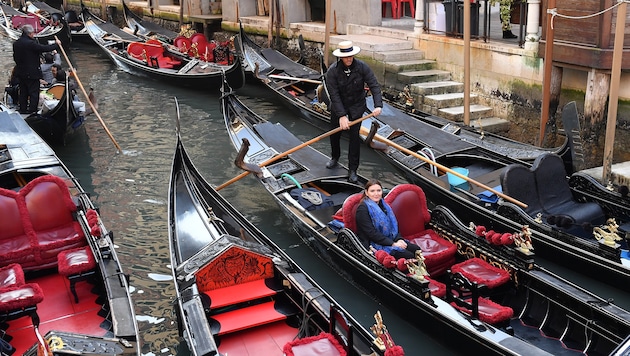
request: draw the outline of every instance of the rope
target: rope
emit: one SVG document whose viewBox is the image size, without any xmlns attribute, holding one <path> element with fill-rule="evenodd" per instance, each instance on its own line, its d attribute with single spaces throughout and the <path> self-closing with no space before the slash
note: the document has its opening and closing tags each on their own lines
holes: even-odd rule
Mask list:
<svg viewBox="0 0 630 356">
<path fill-rule="evenodd" d="M 599 16 L 609 11 L 611 11 L 615 8 L 621 5 L 621 3 L 630 3 L 630 0 L 617 0 L 617 3 L 608 8 L 593 14 L 581 16 L 574 16 L 564 15 L 557 12 L 557 8 L 547 9 L 547 13 L 552 14 L 551 24 L 551 28 L 554 29 L 554 23 L 555 17 L 565 18 L 568 19 L 577 20 L 586 19 L 594 17 Z"/>
<path fill-rule="evenodd" d="M 290 180 L 291 181 L 295 184 L 297 188 L 301 189 L 302 187 L 300 183 L 292 176 L 287 173 L 285 173 L 281 175 L 281 178 L 285 178 Z"/>
</svg>

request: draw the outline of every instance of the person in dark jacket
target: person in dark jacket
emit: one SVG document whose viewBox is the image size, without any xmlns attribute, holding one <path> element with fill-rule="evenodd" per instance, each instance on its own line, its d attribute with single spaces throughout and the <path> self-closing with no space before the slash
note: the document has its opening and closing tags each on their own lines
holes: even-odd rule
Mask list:
<svg viewBox="0 0 630 356">
<path fill-rule="evenodd" d="M 390 206 L 382 199 L 383 193 L 382 184 L 377 179 L 370 179 L 365 185 L 362 200 L 357 208 L 355 217 L 357 229 L 357 235 L 366 248 L 369 246 L 377 250 L 384 250 L 397 259 L 411 259 L 416 257 L 416 251 L 421 250 L 419 246 L 404 239 L 399 233 L 397 220 Z"/>
<path fill-rule="evenodd" d="M 24 25 L 22 28 L 22 34 L 20 38 L 13 43 L 13 55 L 16 66 L 16 74 L 19 80 L 20 89 L 19 94 L 19 109 L 21 113 L 32 113 L 37 111 L 39 96 L 40 79 L 42 78 L 42 74 L 40 66 L 40 55 L 45 52 L 50 52 L 54 50 L 58 50 L 61 42 L 57 39 L 55 44 L 47 45 L 42 45 L 34 38 L 35 34 L 34 29 L 31 25 Z"/>
<path fill-rule="evenodd" d="M 378 116 L 381 112 L 382 104 L 381 88 L 371 68 L 364 62 L 353 57 L 360 52 L 360 48 L 349 41 L 344 41 L 339 43 L 338 47 L 333 53 L 339 60 L 332 64 L 326 73 L 326 87 L 330 101 L 331 125 L 333 129 L 339 127 L 343 130 L 349 130 L 350 139 L 348 157 L 349 181 L 355 183 L 359 180 L 356 172 L 359 166 L 360 152 L 360 138 L 359 134 L 360 124 L 349 126 L 350 121 L 361 118 L 367 110 L 365 84 L 369 88 L 372 94 L 374 103 L 374 115 Z M 340 145 L 341 131 L 330 136 L 331 150 L 331 160 L 327 163 L 326 167 L 331 169 L 336 167 L 341 153 Z"/>
</svg>

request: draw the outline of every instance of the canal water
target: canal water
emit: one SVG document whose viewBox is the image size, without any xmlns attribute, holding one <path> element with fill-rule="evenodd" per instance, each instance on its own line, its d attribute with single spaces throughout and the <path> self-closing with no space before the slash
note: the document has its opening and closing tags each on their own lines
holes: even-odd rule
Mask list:
<svg viewBox="0 0 630 356">
<path fill-rule="evenodd" d="M 167 198 L 171 162 L 175 146 L 175 97 L 179 102 L 182 138 L 195 163 L 209 182 L 217 186 L 242 172 L 234 166 L 235 152 L 227 138 L 220 110 L 219 91 L 215 88 L 199 91 L 179 88 L 122 72 L 94 45 L 73 43 L 70 58 L 85 89 L 94 88 L 98 102 L 98 112 L 123 152 L 119 153 L 95 115 L 89 116 L 84 129 L 64 147 L 54 147 L 57 153 L 91 195 L 109 229 L 114 232 L 114 241 L 133 290 L 132 294 L 141 333 L 143 355 L 185 355 L 183 341 L 179 339 L 173 305 L 175 294 L 170 274 L 168 243 Z M 342 278 L 303 244 L 275 203 L 257 180 L 248 175 L 220 192 L 250 220 L 275 241 L 366 327 L 373 325 L 373 314 L 379 309 L 395 341 L 404 347 L 407 354 L 455 355 L 464 354 L 465 350 L 457 349 L 457 339 L 446 345 L 435 341 L 422 331 L 430 320 L 408 320 L 403 316 L 395 314 L 386 307 L 387 301 L 377 301 Z M 304 141 L 319 136 L 321 132 L 298 119 L 261 86 L 249 84 L 238 90 L 238 95 L 261 115 L 273 122 L 280 122 Z M 362 153 L 360 173 L 366 176 L 379 178 L 387 188 L 405 181 L 401 175 L 394 173 L 392 167 L 366 148 Z M 629 308 L 627 294 L 576 274 L 570 270 L 539 259 L 539 263 L 597 291 L 606 298 L 613 298 L 624 307 Z M 11 41 L 3 36 L 0 40 L 0 63 L 4 64 L 0 79 L 6 81 L 13 65 Z M 329 152 L 328 140 L 312 145 L 325 153 Z"/>
</svg>

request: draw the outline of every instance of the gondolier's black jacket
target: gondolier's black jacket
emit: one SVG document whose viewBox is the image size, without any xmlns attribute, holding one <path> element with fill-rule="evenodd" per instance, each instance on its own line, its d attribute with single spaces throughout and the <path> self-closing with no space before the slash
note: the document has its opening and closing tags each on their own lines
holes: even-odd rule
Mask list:
<svg viewBox="0 0 630 356">
<path fill-rule="evenodd" d="M 32 38 L 25 34 L 22 34 L 19 39 L 13 43 L 13 57 L 16 64 L 16 70 L 15 72 L 18 77 L 33 80 L 37 80 L 43 77 L 40 66 L 40 53 L 48 52 L 59 49 L 56 43 L 51 45 L 44 45 L 39 43 L 36 39 Z"/>
<path fill-rule="evenodd" d="M 331 116 L 335 119 L 347 115 L 350 121 L 362 117 L 366 110 L 365 91 L 365 83 L 368 86 L 373 96 L 374 107 L 383 107 L 381 90 L 377 80 L 373 72 L 366 63 L 355 58 L 350 66 L 347 70 L 340 60 L 331 65 L 326 74 L 326 83 L 331 102 Z"/>
</svg>

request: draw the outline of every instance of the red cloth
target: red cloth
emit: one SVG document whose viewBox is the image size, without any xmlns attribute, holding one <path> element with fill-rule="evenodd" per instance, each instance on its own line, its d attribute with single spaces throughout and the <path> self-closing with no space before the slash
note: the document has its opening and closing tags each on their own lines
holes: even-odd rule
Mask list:
<svg viewBox="0 0 630 356">
<path fill-rule="evenodd" d="M 340 343 L 335 338 L 332 334 L 323 332 L 318 335 L 295 340 L 286 344 L 283 348 L 283 351 L 286 356 L 346 356 L 347 354 Z"/>
</svg>

